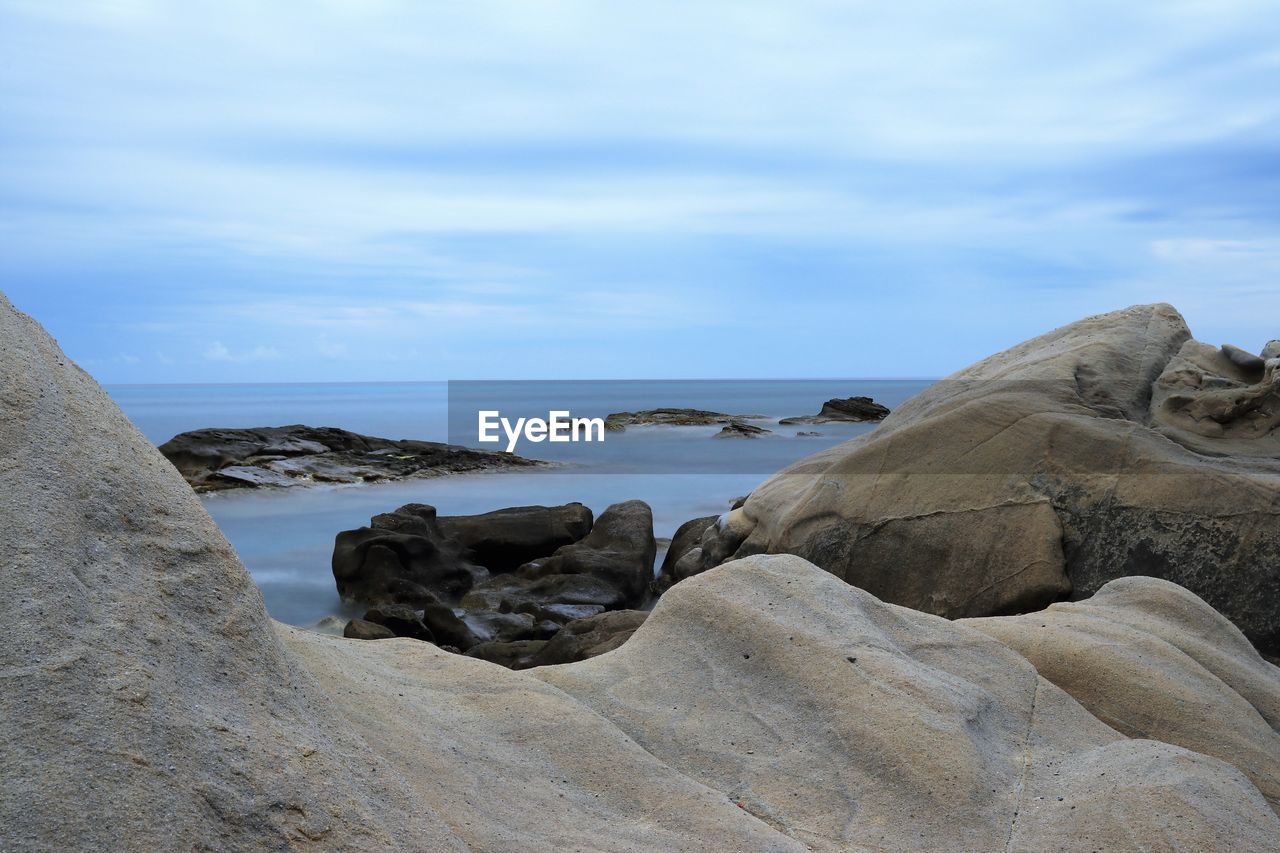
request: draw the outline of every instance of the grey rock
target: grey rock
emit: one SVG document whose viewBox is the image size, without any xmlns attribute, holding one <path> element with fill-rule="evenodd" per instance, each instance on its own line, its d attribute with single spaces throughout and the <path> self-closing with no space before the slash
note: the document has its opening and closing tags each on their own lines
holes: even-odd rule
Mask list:
<svg viewBox="0 0 1280 853">
<path fill-rule="evenodd" d="M 607 612 L 567 623 L 528 661 L 531 666 L 555 665 L 575 662 L 598 656 L 621 646 L 647 618 L 649 612 L 633 610 L 620 610 Z"/>
<path fill-rule="evenodd" d="M 495 573 L 511 571 L 532 560 L 550 555 L 563 546 L 581 540 L 590 530 L 594 521 L 592 511 L 580 503 L 570 503 L 559 506 L 532 506 L 510 507 L 472 516 L 443 516 L 438 518 L 439 527 L 444 534 L 462 545 L 467 551 L 469 560 Z"/>
<path fill-rule="evenodd" d="M 765 419 L 763 415 L 737 415 L 687 408 L 660 408 L 651 410 L 611 413 L 605 418 L 605 428 L 610 431 L 623 431 L 628 425 L 657 425 L 684 426 L 728 424 L 734 421 Z"/>
<path fill-rule="evenodd" d="M 353 619 L 347 623 L 342 633 L 345 638 L 351 639 L 368 640 L 387 639 L 397 637 L 396 633 L 384 625 L 362 619 Z"/>
<path fill-rule="evenodd" d="M 757 438 L 765 435 L 772 434 L 772 430 L 750 424 L 737 420 L 732 420 L 717 433 L 714 438 Z"/>
<path fill-rule="evenodd" d="M 826 401 L 817 415 L 782 418 L 779 422 L 781 425 L 814 424 L 833 422 L 857 422 L 880 421 L 890 414 L 890 410 L 869 397 L 857 396 L 846 398 L 837 398 Z"/>
</svg>

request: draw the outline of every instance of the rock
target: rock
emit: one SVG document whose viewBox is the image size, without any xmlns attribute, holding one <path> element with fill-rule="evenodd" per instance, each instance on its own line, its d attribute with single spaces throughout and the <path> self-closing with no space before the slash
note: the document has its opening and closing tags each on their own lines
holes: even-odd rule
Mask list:
<svg viewBox="0 0 1280 853">
<path fill-rule="evenodd" d="M 1261 353 L 1263 359 L 1268 360 L 1280 358 L 1280 340 L 1271 340 L 1266 344 Z"/>
<path fill-rule="evenodd" d="M 455 445 L 409 440 L 393 440 L 362 435 L 337 428 L 294 425 L 245 429 L 210 428 L 181 433 L 160 446 L 160 451 L 169 459 L 196 491 L 203 492 L 248 487 L 283 487 L 321 483 L 357 483 L 493 469 L 536 466 L 544 463 L 505 453 L 486 452 Z"/>
<path fill-rule="evenodd" d="M 1087 849 L 1270 849 L 1280 832 L 1280 821 L 1240 768 L 1175 745 L 1127 738 L 1100 722 L 1010 648 L 970 627 L 887 605 L 794 557 L 752 558 L 701 575 L 672 589 L 628 642 L 607 655 L 518 673 L 424 643 L 348 641 L 271 622 L 252 581 L 187 484 L 46 334 L 0 299 L 0 554 L 0 613 L 8 634 L 0 649 L 0 849 L 260 849 L 610 850 Z M 1203 652 L 1221 656 L 1212 668 L 1256 708 L 1274 707 L 1264 682 L 1246 682 L 1251 662 L 1210 635 Z"/>
<path fill-rule="evenodd" d="M 540 619 L 556 618 L 545 608 L 549 605 L 596 605 L 609 610 L 632 607 L 642 601 L 652 580 L 656 546 L 652 529 L 652 513 L 643 501 L 628 501 L 610 506 L 596 521 L 589 534 L 578 542 L 561 547 L 550 557 L 531 562 L 514 572 L 495 576 L 475 586 L 462 600 L 462 607 L 503 612 L 526 610 L 537 614 Z"/>
<path fill-rule="evenodd" d="M 734 415 L 703 410 L 684 408 L 660 408 L 634 412 L 621 412 L 609 414 L 605 420 L 605 429 L 611 431 L 623 431 L 628 425 L 666 425 L 679 426 L 729 424 L 733 421 L 763 419 L 764 415 Z"/>
<path fill-rule="evenodd" d="M 347 624 L 341 635 L 349 639 L 372 640 L 393 638 L 397 636 L 395 632 L 383 625 L 361 619 L 352 619 Z"/>
<path fill-rule="evenodd" d="M 952 618 L 1036 610 L 1066 596 L 1086 597 L 1120 575 L 1149 575 L 1180 583 L 1232 620 L 1263 652 L 1280 652 L 1280 432 L 1263 432 L 1277 404 L 1256 402 L 1273 399 L 1273 387 L 1247 375 L 1216 348 L 1195 343 L 1178 312 L 1166 305 L 1140 306 L 1082 320 L 987 359 L 926 389 L 889 416 L 875 431 L 800 461 L 756 489 L 742 510 L 741 524 L 703 547 L 704 568 L 728 557 L 767 552 L 795 553 L 885 600 Z M 1242 404 L 1211 422 L 1190 413 L 1213 410 L 1213 397 L 1225 388 Z"/>
<path fill-rule="evenodd" d="M 1264 661 L 1232 623 L 1184 588 L 1155 578 L 1131 577 L 1109 582 L 1087 601 L 1051 605 L 1047 610 L 1022 616 L 963 620 L 966 625 L 985 632 L 1026 657 L 1043 677 L 1067 692 L 1095 716 L 1127 737 L 1159 740 L 1224 760 L 1243 771 L 1275 809 L 1280 812 L 1280 670 Z"/>
<path fill-rule="evenodd" d="M 452 647 L 465 651 L 479 642 L 479 638 L 474 634 L 465 622 L 454 613 L 452 609 L 437 602 L 426 602 L 423 608 L 417 609 L 397 604 L 384 604 L 369 610 L 363 620 L 384 626 L 400 637 L 407 637 Z"/>
<path fill-rule="evenodd" d="M 438 521 L 441 531 L 467 549 L 469 560 L 495 573 L 511 571 L 532 560 L 551 555 L 559 548 L 582 539 L 591 529 L 593 521 L 592 511 L 579 502 L 554 507 L 538 506 L 511 507 L 477 515 L 440 517 Z"/>
<path fill-rule="evenodd" d="M 817 415 L 783 418 L 778 422 L 783 425 L 806 424 L 816 424 L 832 422 L 862 422 L 883 420 L 891 412 L 888 408 L 865 396 L 856 396 L 847 398 L 837 398 L 826 401 Z M 807 435 L 817 433 L 800 433 Z"/>
<path fill-rule="evenodd" d="M 362 621 L 381 626 L 390 631 L 394 636 L 415 639 L 432 643 L 436 641 L 435 634 L 422 618 L 423 612 L 404 605 L 388 604 L 371 609 L 365 613 Z"/>
<path fill-rule="evenodd" d="M 466 652 L 466 656 L 494 663 L 512 670 L 526 669 L 534 665 L 531 661 L 547 646 L 548 640 L 523 640 L 508 642 L 489 642 L 476 645 Z"/>
<path fill-rule="evenodd" d="M 656 584 L 658 591 L 663 592 L 678 580 L 684 578 L 676 576 L 676 565 L 694 549 L 698 551 L 691 564 L 700 566 L 701 562 L 700 544 L 703 533 L 717 522 L 719 516 L 712 515 L 693 519 L 685 522 L 678 528 L 664 557 Z"/>
<path fill-rule="evenodd" d="M 1224 344 L 1220 349 L 1222 354 L 1235 366 L 1248 373 L 1261 373 L 1265 367 L 1265 360 L 1234 345 Z"/>
<path fill-rule="evenodd" d="M 339 594 L 344 601 L 371 604 L 397 603 L 419 608 L 439 600 L 456 601 L 479 580 L 489 577 L 484 568 L 467 562 L 462 545 L 445 534 L 437 520 L 435 507 L 422 504 L 410 504 L 371 519 L 370 526 L 341 532 L 336 536 L 331 566 Z"/>
<path fill-rule="evenodd" d="M 797 437 L 821 437 L 823 434 L 819 432 L 811 431 L 798 431 L 796 434 Z"/>
<path fill-rule="evenodd" d="M 571 663 L 603 654 L 621 646 L 647 618 L 648 611 L 621 610 L 607 612 L 567 623 L 530 659 L 529 666 L 539 666 Z"/>
<path fill-rule="evenodd" d="M 676 770 L 729 794 L 737 804 L 813 850 L 1139 850 L 1154 844 L 1190 849 L 1273 846 L 1280 821 L 1239 767 L 1162 741 L 1127 738 L 1094 717 L 1013 650 L 969 626 L 886 604 L 793 556 L 755 556 L 727 564 L 673 587 L 626 644 L 608 654 L 565 666 L 541 667 L 527 671 L 584 703 Z M 1144 682 L 1155 702 L 1195 698 L 1179 682 Z M 1214 718 L 1189 709 L 1206 727 L 1218 725 Z"/>
<path fill-rule="evenodd" d="M 754 438 L 773 433 L 772 430 L 767 429 L 736 420 L 732 420 L 713 437 L 720 438 Z"/>
<path fill-rule="evenodd" d="M 462 620 L 481 643 L 494 642 L 508 642 L 529 639 L 546 639 L 549 637 L 534 637 L 537 627 L 534 615 L 527 613 L 502 613 L 486 610 L 472 610 L 463 612 Z"/>
<path fill-rule="evenodd" d="M 349 620 L 335 615 L 330 615 L 323 617 L 311 626 L 310 630 L 334 636 L 341 636 L 343 635 Z"/>
</svg>

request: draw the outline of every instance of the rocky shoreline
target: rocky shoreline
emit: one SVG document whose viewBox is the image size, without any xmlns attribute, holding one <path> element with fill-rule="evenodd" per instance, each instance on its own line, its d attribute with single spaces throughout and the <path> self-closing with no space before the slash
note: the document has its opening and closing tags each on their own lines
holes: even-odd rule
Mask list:
<svg viewBox="0 0 1280 853">
<path fill-rule="evenodd" d="M 539 466 L 551 464 L 506 453 L 481 451 L 457 445 L 413 440 L 396 440 L 367 436 L 337 428 L 294 425 L 245 429 L 209 428 L 180 433 L 158 448 L 198 493 L 249 488 L 285 488 L 321 484 L 349 484 L 393 481 L 409 478 Z"/>
<path fill-rule="evenodd" d="M 184 479 L 38 325 L 0 298 L 1 591 L 10 637 L 0 653 L 0 849 L 343 849 L 720 851 L 1274 849 L 1280 834 L 1280 671 L 1257 652 L 1275 648 L 1280 576 L 1280 465 L 1273 428 L 1280 353 L 1270 346 L 1257 356 L 1197 343 L 1169 305 L 1142 306 L 1086 319 L 987 359 L 912 399 L 874 431 L 781 471 L 724 515 L 693 520 L 673 536 L 652 613 L 643 614 L 656 550 L 649 507 L 632 500 L 593 514 L 583 506 L 523 507 L 477 516 L 439 517 L 426 505 L 406 505 L 335 541 L 334 583 L 369 607 L 347 640 L 273 623 L 253 582 Z"/>
</svg>

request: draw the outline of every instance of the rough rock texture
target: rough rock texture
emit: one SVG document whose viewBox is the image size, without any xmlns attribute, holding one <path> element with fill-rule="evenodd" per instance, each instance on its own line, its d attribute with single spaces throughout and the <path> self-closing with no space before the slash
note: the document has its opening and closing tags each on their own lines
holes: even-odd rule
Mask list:
<svg viewBox="0 0 1280 853">
<path fill-rule="evenodd" d="M 714 438 L 755 438 L 772 434 L 772 430 L 757 426 L 735 419 L 722 428 L 720 432 L 715 434 Z"/>
<path fill-rule="evenodd" d="M 1280 837 L 1280 821 L 1239 768 L 1180 747 L 1150 740 L 1130 740 L 1100 722 L 1011 649 L 971 628 L 879 601 L 794 556 L 760 556 L 729 563 L 672 588 L 626 644 L 608 654 L 572 665 L 529 670 L 602 714 L 657 758 L 704 784 L 727 792 L 742 808 L 813 849 L 1040 850 L 1268 848 Z"/>
<path fill-rule="evenodd" d="M 286 487 L 322 483 L 356 483 L 544 464 L 510 454 L 479 451 L 457 445 L 411 440 L 393 440 L 362 435 L 337 428 L 292 425 L 246 429 L 210 428 L 181 433 L 160 446 L 160 450 L 198 492 L 262 486 Z"/>
<path fill-rule="evenodd" d="M 659 592 L 664 591 L 676 582 L 700 570 L 702 557 L 701 552 L 701 539 L 706 530 L 716 523 L 719 517 L 713 515 L 696 518 L 685 522 L 677 529 L 665 554 L 655 586 Z M 689 566 L 688 575 L 680 570 Z"/>
<path fill-rule="evenodd" d="M 590 509 L 577 502 L 558 506 L 530 506 L 510 507 L 476 515 L 438 517 L 441 532 L 465 547 L 469 560 L 496 573 L 510 571 L 532 560 L 552 554 L 559 548 L 582 539 L 592 528 L 593 515 Z"/>
<path fill-rule="evenodd" d="M 339 595 L 347 602 L 369 604 L 402 604 L 420 608 L 440 600 L 455 602 L 477 582 L 490 577 L 486 569 L 470 562 L 464 546 L 446 534 L 437 518 L 435 508 L 424 504 L 408 504 L 390 513 L 381 514 L 371 519 L 370 526 L 341 532 L 336 536 L 331 566 Z"/>
<path fill-rule="evenodd" d="M 392 630 L 381 624 L 360 619 L 353 619 L 348 622 L 342 632 L 342 636 L 349 639 L 375 640 L 380 639 L 390 639 L 398 636 Z"/>
<path fill-rule="evenodd" d="M 1263 652 L 1280 652 L 1280 472 L 1275 433 L 1258 433 L 1274 398 L 1275 370 L 1247 373 L 1218 350 L 1194 343 L 1182 318 L 1171 306 L 1151 304 L 1085 319 L 995 355 L 932 386 L 899 408 L 873 432 L 796 463 L 758 488 L 713 548 L 703 543 L 703 569 L 731 556 L 768 552 L 796 553 L 880 598 L 949 617 L 981 616 L 1037 609 L 1065 596 L 1085 597 L 1119 575 L 1150 575 L 1181 583 L 1231 619 Z M 1212 414 L 1213 426 L 1190 415 L 1202 410 Z"/>
<path fill-rule="evenodd" d="M 832 399 L 824 403 L 817 415 L 783 418 L 778 422 L 783 425 L 808 424 L 817 424 L 833 422 L 857 422 L 880 421 L 890 414 L 890 410 L 881 404 L 875 402 L 872 398 L 863 396 Z"/>
<path fill-rule="evenodd" d="M 258 592 L 192 492 L 101 391 L 35 324 L 0 301 L 0 601 L 7 637 L 0 655 L 0 849 L 398 849 L 454 851 L 847 850 L 858 845 L 904 849 L 1274 849 L 1280 822 L 1242 771 L 1218 759 L 1150 740 L 1130 740 L 1100 722 L 1008 648 L 975 629 L 884 604 L 794 557 L 755 558 L 725 566 L 675 587 L 623 647 L 584 662 L 517 673 L 411 640 L 354 641 L 290 628 L 267 619 Z"/>
<path fill-rule="evenodd" d="M 1131 577 L 1111 581 L 1086 602 L 1054 604 L 1044 611 L 1018 616 L 964 620 L 964 624 L 987 633 L 1026 657 L 1042 676 L 1069 693 L 1098 718 L 1128 737 L 1157 739 L 1225 760 L 1245 772 L 1275 809 L 1280 810 L 1280 670 L 1265 661 L 1230 622 L 1184 588 L 1155 578 Z"/>
<path fill-rule="evenodd" d="M 596 605 L 609 610 L 632 607 L 642 601 L 652 580 L 656 546 L 653 534 L 651 509 L 644 502 L 633 500 L 609 506 L 599 517 L 588 535 L 581 540 L 558 549 L 552 556 L 531 562 L 514 572 L 498 575 L 474 587 L 461 601 L 466 609 L 484 609 L 502 612 L 519 611 L 531 612 L 543 619 L 555 617 L 540 609 L 550 605 Z"/>
<path fill-rule="evenodd" d="M 647 618 L 649 612 L 636 610 L 620 610 L 607 612 L 567 623 L 530 659 L 530 665 L 537 666 L 571 663 L 600 655 L 621 646 Z"/>
<path fill-rule="evenodd" d="M 681 426 L 727 424 L 737 420 L 763 419 L 763 415 L 738 415 L 686 408 L 660 408 L 651 410 L 611 413 L 605 418 L 605 428 L 610 431 L 624 431 L 628 425 L 666 425 Z"/>
</svg>

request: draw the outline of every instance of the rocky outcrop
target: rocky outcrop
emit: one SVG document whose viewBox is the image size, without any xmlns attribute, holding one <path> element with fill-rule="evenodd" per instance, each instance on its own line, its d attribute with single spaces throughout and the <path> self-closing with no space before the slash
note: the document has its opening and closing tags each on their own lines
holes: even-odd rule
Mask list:
<svg viewBox="0 0 1280 853">
<path fill-rule="evenodd" d="M 880 421 L 890 414 L 890 409 L 865 396 L 830 399 L 823 404 L 819 413 L 815 415 L 783 418 L 778 422 L 783 425 L 816 424 L 835 422 L 857 422 Z"/>
<path fill-rule="evenodd" d="M 757 426 L 738 420 L 732 420 L 715 435 L 716 438 L 755 438 L 772 434 L 772 430 Z"/>
<path fill-rule="evenodd" d="M 675 586 L 625 645 L 589 660 L 520 673 L 404 638 L 361 643 L 272 623 L 251 580 L 186 483 L 37 326 L 0 300 L 0 553 L 0 605 L 8 637 L 0 652 L 0 849 L 288 849 L 839 851 L 854 849 L 1272 849 L 1280 823 L 1244 770 L 1219 758 L 1156 740 L 1131 739 L 1100 721 L 1013 650 L 975 628 L 889 605 L 794 557 L 756 557 L 727 565 Z M 1255 661 L 1207 628 L 1194 611 L 1163 613 L 1175 643 L 1255 709 L 1275 708 L 1275 692 Z M 1163 689 L 1200 697 L 1196 681 L 1149 679 L 1152 705 L 1170 706 Z"/>
<path fill-rule="evenodd" d="M 660 408 L 651 410 L 611 413 L 605 418 L 605 429 L 611 431 L 624 431 L 627 426 L 640 425 L 655 425 L 688 426 L 726 424 L 736 421 L 759 419 L 763 419 L 763 415 L 737 415 L 687 408 Z"/>
<path fill-rule="evenodd" d="M 1227 616 L 1265 652 L 1280 652 L 1280 461 L 1274 433 L 1265 432 L 1275 375 L 1196 343 L 1176 310 L 1153 304 L 1088 318 L 1000 353 L 933 385 L 895 411 L 875 431 L 801 461 L 760 486 L 711 549 L 704 543 L 704 568 L 728 557 L 765 552 L 795 553 L 884 599 L 952 618 L 1037 610 L 1062 597 L 1087 597 L 1116 576 L 1151 575 L 1184 585 Z"/>
<path fill-rule="evenodd" d="M 197 492 L 256 487 L 287 487 L 325 483 L 351 484 L 546 464 L 509 454 L 479 451 L 457 445 L 411 440 L 395 440 L 366 436 L 333 427 L 288 426 L 245 429 L 210 428 L 181 433 L 160 446 L 160 450 Z"/>
<path fill-rule="evenodd" d="M 439 517 L 441 532 L 465 548 L 469 560 L 495 573 L 511 571 L 530 561 L 552 554 L 560 547 L 579 541 L 592 529 L 593 521 L 592 510 L 577 502 L 558 506 L 525 506 L 505 508 L 477 515 Z"/>
<path fill-rule="evenodd" d="M 475 586 L 462 600 L 462 607 L 503 612 L 530 612 L 542 618 L 555 618 L 556 612 L 547 607 L 561 605 L 592 605 L 608 610 L 633 607 L 644 599 L 652 579 L 656 548 L 652 527 L 652 512 L 646 503 L 632 500 L 610 506 L 599 516 L 591 530 L 582 540 L 562 547 L 549 557 L 531 562 L 513 572 L 495 576 Z"/>
</svg>

